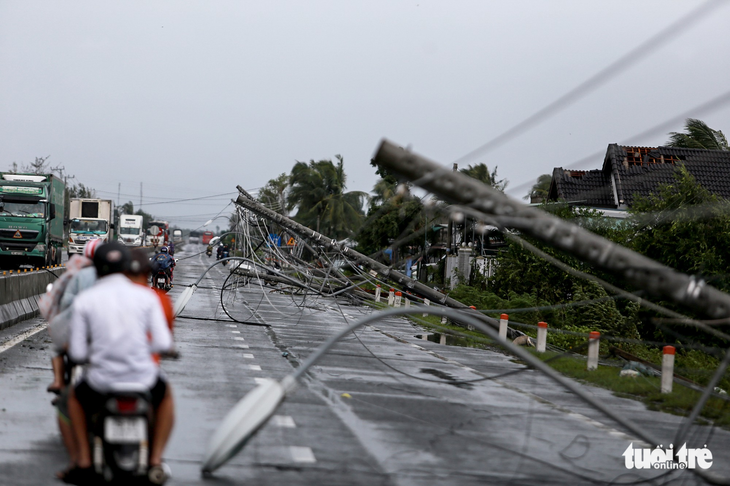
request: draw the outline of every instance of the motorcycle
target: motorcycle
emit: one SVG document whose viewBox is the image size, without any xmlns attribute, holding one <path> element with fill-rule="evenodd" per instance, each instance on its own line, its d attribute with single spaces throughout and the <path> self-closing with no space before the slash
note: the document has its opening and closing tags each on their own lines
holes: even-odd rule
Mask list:
<svg viewBox="0 0 730 486">
<path fill-rule="evenodd" d="M 205 252 L 208 257 L 211 257 L 212 253 L 212 248 L 210 247 L 208 247 Z"/>
<path fill-rule="evenodd" d="M 171 287 L 168 275 L 164 270 L 160 270 L 154 274 L 152 278 L 153 284 L 152 286 L 160 289 L 166 291 L 170 291 Z"/>
<path fill-rule="evenodd" d="M 90 418 L 90 435 L 93 465 L 95 472 L 109 482 L 120 484 L 131 484 L 135 482 L 161 484 L 165 479 L 147 476 L 156 476 L 160 472 L 155 470 L 150 471 L 148 461 L 150 440 L 152 435 L 153 411 L 150 392 L 144 387 L 133 384 L 126 384 L 106 394 L 102 410 Z"/>
<path fill-rule="evenodd" d="M 225 249 L 223 249 L 221 253 L 221 258 L 219 259 L 224 259 L 229 257 L 229 250 Z M 227 265 L 228 261 L 226 260 L 225 259 L 222 263 L 224 266 Z"/>
</svg>

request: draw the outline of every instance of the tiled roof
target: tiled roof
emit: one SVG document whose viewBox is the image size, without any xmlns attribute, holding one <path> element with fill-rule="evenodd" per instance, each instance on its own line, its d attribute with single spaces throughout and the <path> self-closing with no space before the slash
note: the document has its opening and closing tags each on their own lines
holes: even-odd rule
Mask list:
<svg viewBox="0 0 730 486">
<path fill-rule="evenodd" d="M 646 196 L 655 191 L 660 184 L 673 183 L 677 163 L 683 163 L 700 184 L 712 193 L 726 199 L 730 199 L 730 151 L 720 151 L 666 147 L 625 147 L 610 143 L 601 169 L 587 171 L 567 170 L 555 167 L 548 200 L 562 199 L 571 202 L 579 202 L 584 205 L 600 207 L 630 207 L 636 195 Z"/>
<path fill-rule="evenodd" d="M 609 207 L 614 207 L 614 197 L 612 191 L 610 177 L 601 170 L 580 171 L 555 168 L 552 175 L 552 180 L 548 200 L 562 200 L 594 206 Z"/>
</svg>

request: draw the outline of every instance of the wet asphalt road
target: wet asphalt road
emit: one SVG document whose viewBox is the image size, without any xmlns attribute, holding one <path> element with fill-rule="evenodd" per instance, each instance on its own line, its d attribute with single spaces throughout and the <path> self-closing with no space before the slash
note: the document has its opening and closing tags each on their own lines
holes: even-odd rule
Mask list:
<svg viewBox="0 0 730 486">
<path fill-rule="evenodd" d="M 221 308 L 220 288 L 228 269 L 217 265 L 211 270 L 176 323 L 175 337 L 183 357 L 162 364 L 173 386 L 178 420 L 165 456 L 174 473 L 170 485 L 310 484 L 415 485 L 458 484 L 624 484 L 654 478 L 649 484 L 697 484 L 696 477 L 685 471 L 672 473 L 626 470 L 622 454 L 630 443 L 640 444 L 620 427 L 534 371 L 497 352 L 445 346 L 416 338 L 422 331 L 404 319 L 388 319 L 344 339 L 281 406 L 276 415 L 240 453 L 210 478 L 201 478 L 199 469 L 208 439 L 224 414 L 262 378 L 283 378 L 335 330 L 371 311 L 340 300 L 286 296 L 271 288 L 251 287 L 223 297 L 229 313 L 247 323 L 267 323 L 269 327 L 231 322 Z M 21 485 L 59 484 L 52 474 L 66 464 L 45 387 L 50 381 L 50 345 L 46 331 L 42 331 L 0 353 L 0 484 Z M 613 396 L 604 390 L 589 388 L 594 395 L 670 443 L 681 418 L 647 410 L 642 404 Z M 711 471 L 730 476 L 730 432 L 706 427 L 696 427 L 688 447 L 708 447 L 716 457 Z M 175 256 L 181 259 L 176 270 L 173 297 L 214 261 L 196 253 L 205 247 L 193 245 Z M 0 341 L 43 323 L 37 318 L 0 333 Z M 523 370 L 516 375 L 455 386 L 450 380 L 473 380 L 502 374 L 512 370 Z"/>
</svg>

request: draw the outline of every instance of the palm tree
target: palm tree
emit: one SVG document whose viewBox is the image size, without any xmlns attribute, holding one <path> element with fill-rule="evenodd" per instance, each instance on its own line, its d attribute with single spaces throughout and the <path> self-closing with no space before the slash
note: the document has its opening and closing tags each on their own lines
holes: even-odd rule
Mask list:
<svg viewBox="0 0 730 486">
<path fill-rule="evenodd" d="M 702 121 L 697 119 L 687 118 L 685 128 L 687 133 L 669 132 L 670 139 L 665 145 L 671 147 L 691 148 L 728 151 L 730 148 L 727 140 L 722 131 L 712 129 Z"/>
<path fill-rule="evenodd" d="M 531 203 L 541 203 L 547 199 L 551 183 L 552 178 L 550 174 L 544 174 L 539 176 L 536 182 L 532 187 L 529 193 L 523 198 L 529 199 Z"/>
<path fill-rule="evenodd" d="M 309 164 L 298 161 L 293 167 L 290 178 L 290 189 L 287 200 L 287 210 L 297 209 L 295 220 L 328 236 L 339 239 L 351 236 L 359 231 L 363 216 L 363 202 L 367 197 L 366 193 L 359 191 L 344 192 L 346 177 L 343 167 L 343 158 L 339 155 L 335 155 L 338 162 L 336 166 L 330 160 L 310 161 Z"/>
<path fill-rule="evenodd" d="M 285 216 L 288 216 L 286 205 L 286 192 L 289 187 L 289 175 L 282 173 L 277 178 L 269 180 L 263 188 L 259 191 L 257 199 L 263 203 L 267 207 Z"/>
<path fill-rule="evenodd" d="M 509 181 L 504 179 L 500 180 L 497 180 L 497 167 L 495 166 L 494 170 L 490 173 L 488 168 L 484 163 L 480 163 L 473 166 L 469 165 L 468 168 L 460 169 L 459 172 L 463 173 L 498 190 L 503 192 Z"/>
</svg>

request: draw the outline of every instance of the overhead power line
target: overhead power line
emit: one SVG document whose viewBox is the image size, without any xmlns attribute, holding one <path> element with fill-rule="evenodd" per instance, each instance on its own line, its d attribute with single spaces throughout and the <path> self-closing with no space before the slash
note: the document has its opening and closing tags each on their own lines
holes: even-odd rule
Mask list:
<svg viewBox="0 0 730 486">
<path fill-rule="evenodd" d="M 462 163 L 475 157 L 483 155 L 531 129 L 548 119 L 627 70 L 669 41 L 674 40 L 719 7 L 729 3 L 723 0 L 710 0 L 664 28 L 617 60 L 607 66 L 565 94 L 530 116 L 484 144 L 454 161 L 456 163 Z"/>
</svg>

